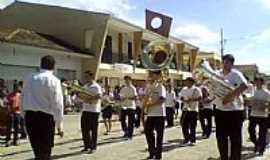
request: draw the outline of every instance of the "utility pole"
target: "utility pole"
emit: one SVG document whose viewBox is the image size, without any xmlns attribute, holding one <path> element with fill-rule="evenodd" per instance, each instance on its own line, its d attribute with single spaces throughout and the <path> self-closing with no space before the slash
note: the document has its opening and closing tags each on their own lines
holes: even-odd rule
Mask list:
<svg viewBox="0 0 270 160">
<path fill-rule="evenodd" d="M 223 28 L 221 28 L 221 33 L 220 31 L 221 37 L 221 42 L 220 40 L 221 47 L 221 51 L 220 49 L 221 53 L 221 57 L 223 57 L 224 53 L 224 41 L 223 32 Z"/>
</svg>

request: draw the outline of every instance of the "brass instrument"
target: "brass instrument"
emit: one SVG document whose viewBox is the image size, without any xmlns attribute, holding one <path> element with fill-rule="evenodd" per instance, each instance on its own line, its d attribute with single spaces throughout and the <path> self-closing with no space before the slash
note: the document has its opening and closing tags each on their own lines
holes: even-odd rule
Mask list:
<svg viewBox="0 0 270 160">
<path fill-rule="evenodd" d="M 168 80 L 169 74 L 168 66 L 171 62 L 175 53 L 173 44 L 165 41 L 154 41 L 150 43 L 149 43 L 143 51 L 142 55 L 141 56 L 142 63 L 144 66 L 146 68 L 150 70 L 161 70 L 161 81 L 165 82 L 166 81 Z M 149 89 L 150 91 L 144 97 L 142 101 L 142 112 L 143 110 L 145 114 L 146 113 L 148 112 L 149 104 L 151 104 L 152 100 L 151 99 L 151 86 Z"/>
<path fill-rule="evenodd" d="M 90 99 L 95 96 L 95 95 L 91 93 L 84 88 L 79 85 L 78 85 L 73 82 L 65 82 L 64 84 L 63 82 L 63 87 L 70 89 L 71 92 L 78 92 L 79 94 L 79 98 L 83 100 L 85 102 L 89 102 L 89 98 Z"/>
<path fill-rule="evenodd" d="M 207 60 L 203 60 L 200 65 L 198 69 L 197 67 L 193 72 L 193 75 L 196 80 L 207 87 L 212 94 L 217 98 L 221 100 L 235 89 L 235 87 L 233 87 L 230 85 L 212 69 L 208 61 Z M 241 105 L 242 103 L 243 105 L 243 99 L 241 95 L 240 97 L 236 99 L 236 102 Z"/>
</svg>

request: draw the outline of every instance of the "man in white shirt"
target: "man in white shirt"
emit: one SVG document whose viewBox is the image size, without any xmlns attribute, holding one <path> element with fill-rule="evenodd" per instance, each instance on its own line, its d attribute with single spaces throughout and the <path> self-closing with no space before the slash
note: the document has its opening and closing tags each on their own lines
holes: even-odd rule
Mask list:
<svg viewBox="0 0 270 160">
<path fill-rule="evenodd" d="M 53 75 L 53 71 L 55 66 L 55 59 L 51 56 L 44 56 L 41 60 L 41 70 L 39 73 L 31 75 L 26 78 L 24 82 L 24 86 L 22 94 L 22 108 L 25 113 L 25 121 L 26 127 L 30 142 L 34 152 L 35 158 L 41 160 L 46 160 L 51 158 L 51 149 L 54 145 L 54 138 L 55 124 L 59 124 L 63 119 L 63 96 L 62 91 L 61 84 L 60 80 Z"/>
<path fill-rule="evenodd" d="M 195 81 L 192 77 L 188 77 L 185 81 L 186 87 L 183 88 L 180 92 L 180 98 L 184 104 L 183 109 L 182 117 L 181 118 L 182 130 L 184 137 L 184 142 L 182 143 L 186 144 L 189 142 L 192 144 L 196 143 L 196 133 L 197 119 L 199 107 L 199 101 L 201 100 L 202 96 L 201 90 L 197 87 L 195 85 Z"/>
<path fill-rule="evenodd" d="M 166 113 L 167 127 L 173 127 L 174 125 L 174 109 L 176 96 L 174 91 L 171 85 L 170 84 L 167 86 L 168 88 L 166 95 L 166 99 L 165 103 L 166 109 Z"/>
<path fill-rule="evenodd" d="M 254 143 L 255 147 L 254 152 L 258 152 L 262 155 L 264 153 L 266 144 L 266 137 L 268 126 L 268 109 L 266 104 L 265 103 L 270 101 L 270 93 L 268 89 L 261 87 L 264 83 L 264 79 L 260 77 L 256 77 L 254 81 L 255 81 L 256 89 L 254 92 L 254 96 L 253 96 L 250 104 L 251 106 L 251 113 L 249 121 L 249 127 L 248 129 L 250 137 L 250 140 Z M 259 136 L 257 139 L 256 134 L 256 128 L 257 124 L 259 127 Z"/>
<path fill-rule="evenodd" d="M 247 81 L 241 72 L 233 68 L 234 62 L 234 57 L 229 54 L 222 56 L 223 64 L 223 69 L 220 73 L 221 78 L 223 78 L 225 82 L 235 88 L 234 90 L 222 99 L 220 103 L 216 102 L 217 106 L 216 107 L 215 113 L 216 133 L 217 143 L 221 159 L 222 160 L 241 160 L 242 134 L 242 126 L 244 118 L 243 114 L 244 110 L 243 100 L 241 95 L 247 87 Z"/>
<path fill-rule="evenodd" d="M 161 77 L 161 71 L 159 70 L 150 70 L 149 73 L 150 81 L 154 81 L 153 82 L 146 90 L 146 95 L 150 97 L 151 101 L 148 105 L 148 112 L 146 116 L 147 116 L 144 128 L 145 132 L 145 134 L 148 146 L 149 155 L 148 159 L 152 159 L 154 158 L 158 160 L 162 158 L 162 148 L 164 129 L 165 119 L 166 115 L 165 110 L 166 90 L 164 86 L 159 81 Z M 153 132 L 156 131 L 156 134 Z"/>
<path fill-rule="evenodd" d="M 95 81 L 93 72 L 87 71 L 85 73 L 84 71 L 85 85 L 82 87 L 87 90 L 91 96 L 89 96 L 86 98 L 82 98 L 80 94 L 79 93 L 79 97 L 81 97 L 83 101 L 83 107 L 81 119 L 81 124 L 82 136 L 84 144 L 84 148 L 81 152 L 87 152 L 90 154 L 96 151 L 97 147 L 98 126 L 98 122 L 99 116 L 101 109 L 101 103 L 102 89 L 100 85 Z"/>
<path fill-rule="evenodd" d="M 205 86 L 203 85 L 201 86 L 202 98 L 200 102 L 199 117 L 201 125 L 202 131 L 203 129 L 202 137 L 205 138 L 209 138 L 211 134 L 212 130 L 212 123 L 213 107 L 213 103 L 212 103 L 215 98 L 216 97 L 211 97 L 209 93 L 208 88 Z"/>
<path fill-rule="evenodd" d="M 120 120 L 121 120 L 121 124 L 124 134 L 124 138 L 132 139 L 134 127 L 135 119 L 135 115 L 136 105 L 135 101 L 137 98 L 137 93 L 136 89 L 133 85 L 132 82 L 132 78 L 129 76 L 125 76 L 124 78 L 125 82 L 125 86 L 120 90 L 120 96 L 122 108 Z M 127 116 L 128 118 L 128 122 L 126 122 Z"/>
</svg>

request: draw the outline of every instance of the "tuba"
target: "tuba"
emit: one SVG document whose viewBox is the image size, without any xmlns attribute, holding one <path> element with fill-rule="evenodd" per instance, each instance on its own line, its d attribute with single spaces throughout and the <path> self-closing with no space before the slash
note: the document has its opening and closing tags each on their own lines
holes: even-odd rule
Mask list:
<svg viewBox="0 0 270 160">
<path fill-rule="evenodd" d="M 166 41 L 153 41 L 148 44 L 144 49 L 142 54 L 141 55 L 141 60 L 144 67 L 150 70 L 161 70 L 161 80 L 162 82 L 166 82 L 168 80 L 169 76 L 169 72 L 168 68 L 170 64 L 173 59 L 175 52 L 174 46 L 173 44 Z M 145 95 L 143 99 L 142 100 L 142 109 L 143 113 L 147 113 L 149 108 L 149 104 L 150 104 L 152 100 L 151 99 L 152 92 L 151 91 L 151 87 L 149 87 L 149 94 Z"/>
<path fill-rule="evenodd" d="M 207 60 L 202 60 L 202 61 L 199 66 L 199 67 L 194 70 L 193 73 L 194 78 L 200 83 L 204 85 L 209 89 L 210 93 L 214 95 L 217 99 L 221 100 L 235 89 L 235 87 L 233 87 L 226 82 L 222 77 L 220 77 L 216 71 L 214 71 Z M 240 97 L 236 99 L 236 102 L 241 105 L 242 103 L 243 105 L 243 99 L 241 95 Z"/>
</svg>

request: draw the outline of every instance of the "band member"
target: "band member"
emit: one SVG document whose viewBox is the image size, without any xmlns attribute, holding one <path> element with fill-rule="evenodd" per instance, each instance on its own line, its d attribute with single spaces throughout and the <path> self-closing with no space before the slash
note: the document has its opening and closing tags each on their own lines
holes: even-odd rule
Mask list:
<svg viewBox="0 0 270 160">
<path fill-rule="evenodd" d="M 84 150 L 83 148 L 82 152 L 87 152 L 90 154 L 95 152 L 97 148 L 98 125 L 99 113 L 100 115 L 101 107 L 101 102 L 102 90 L 99 84 L 95 81 L 94 75 L 91 71 L 86 71 L 85 73 L 84 71 L 84 76 L 86 84 L 82 87 L 87 90 L 91 96 L 89 96 L 86 100 L 84 97 L 83 102 L 83 107 L 81 119 L 81 125 L 82 135 L 84 146 Z M 81 97 L 80 93 L 78 97 Z"/>
<path fill-rule="evenodd" d="M 249 129 L 250 140 L 254 143 L 255 147 L 254 152 L 258 152 L 262 155 L 264 153 L 266 144 L 266 137 L 268 126 L 268 113 L 267 106 L 263 103 L 270 100 L 270 93 L 268 89 L 261 87 L 264 83 L 264 79 L 256 76 L 255 81 L 256 89 L 254 93 L 253 99 L 250 105 L 251 105 L 251 115 L 249 121 L 249 126 L 248 131 Z M 259 136 L 260 137 L 256 138 L 256 128 L 257 124 L 259 127 Z"/>
<path fill-rule="evenodd" d="M 103 102 L 104 108 L 102 110 L 102 117 L 104 121 L 104 123 L 106 130 L 105 135 L 107 135 L 111 132 L 112 124 L 112 117 L 113 111 L 114 99 L 113 101 L 114 97 L 113 92 L 111 92 L 111 88 L 112 87 L 108 86 L 106 88 L 105 94 L 103 96 Z"/>
<path fill-rule="evenodd" d="M 136 106 L 135 117 L 135 127 L 138 128 L 140 127 L 141 121 L 142 110 L 141 109 L 142 105 L 141 104 L 141 97 L 142 97 L 144 93 L 143 94 L 143 89 L 138 87 L 136 88 L 138 95 L 138 97 L 135 101 Z"/>
<path fill-rule="evenodd" d="M 149 103 L 148 107 L 148 111 L 144 129 L 148 146 L 149 155 L 148 159 L 161 159 L 162 157 L 162 147 L 164 130 L 165 116 L 166 118 L 165 108 L 166 90 L 164 86 L 158 81 L 161 77 L 161 71 L 159 70 L 154 71 L 150 70 L 149 75 L 150 81 L 154 81 L 153 82 L 146 90 L 146 95 L 150 96 L 151 101 Z M 154 131 L 156 131 L 156 134 L 154 134 Z"/>
<path fill-rule="evenodd" d="M 44 56 L 41 60 L 41 69 L 39 73 L 31 75 L 26 78 L 24 82 L 24 86 L 22 94 L 22 107 L 25 114 L 25 119 L 26 127 L 30 142 L 34 152 L 35 159 L 42 160 L 47 160 L 51 158 L 51 149 L 54 145 L 54 138 L 55 124 L 59 124 L 63 119 L 63 96 L 62 92 L 61 83 L 59 79 L 54 76 L 53 72 L 55 65 L 55 59 L 51 56 Z"/>
<path fill-rule="evenodd" d="M 184 105 L 183 107 L 183 111 L 181 119 L 182 123 L 182 131 L 184 136 L 184 140 L 183 144 L 186 144 L 190 142 L 192 144 L 196 143 L 196 132 L 197 120 L 199 105 L 199 101 L 201 100 L 202 96 L 201 90 L 197 87 L 195 85 L 195 80 L 191 77 L 190 77 L 185 80 L 186 87 L 183 88 L 180 93 L 180 98 L 182 101 Z"/>
<path fill-rule="evenodd" d="M 211 98 L 208 91 L 208 88 L 204 86 L 201 87 L 202 94 L 202 98 L 200 102 L 200 106 L 199 115 L 201 125 L 203 132 L 202 134 L 203 138 L 209 138 L 211 134 L 212 130 L 212 121 L 213 109 L 213 105 L 212 103 L 215 98 L 213 97 Z"/>
<path fill-rule="evenodd" d="M 219 100 L 222 102 L 214 102 L 217 104 L 215 112 L 216 134 L 218 148 L 220 154 L 221 160 L 240 160 L 241 158 L 242 135 L 243 113 L 244 108 L 243 103 L 238 99 L 242 97 L 241 95 L 247 87 L 247 81 L 244 77 L 242 73 L 235 69 L 233 69 L 234 61 L 234 57 L 229 54 L 222 56 L 223 64 L 223 68 L 220 74 L 221 78 L 227 83 L 233 87 L 237 87 L 233 91 L 223 98 L 223 100 Z M 228 155 L 229 151 L 229 145 L 230 147 L 230 155 Z M 230 141 L 230 146 L 229 144 Z"/>
<path fill-rule="evenodd" d="M 173 127 L 174 125 L 174 112 L 175 102 L 176 96 L 174 91 L 171 85 L 169 84 L 167 88 L 169 89 L 167 89 L 166 98 L 165 104 L 166 108 L 166 113 L 167 127 Z"/>
<path fill-rule="evenodd" d="M 134 127 L 135 118 L 135 114 L 136 106 L 135 101 L 137 98 L 137 93 L 136 89 L 133 85 L 132 82 L 132 78 L 129 76 L 125 76 L 124 78 L 125 82 L 125 86 L 121 89 L 120 94 L 120 96 L 122 108 L 120 120 L 121 120 L 121 125 L 124 133 L 124 137 L 130 139 L 132 139 Z M 126 122 L 127 116 L 128 118 L 128 122 Z"/>
</svg>

